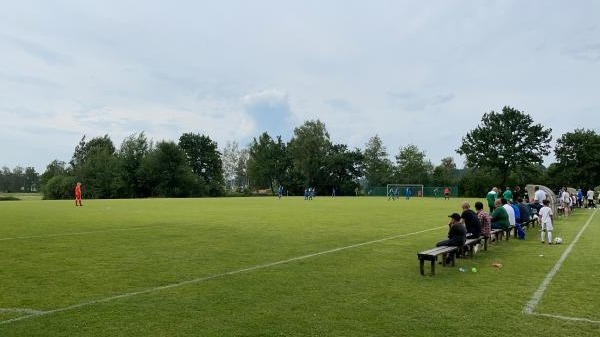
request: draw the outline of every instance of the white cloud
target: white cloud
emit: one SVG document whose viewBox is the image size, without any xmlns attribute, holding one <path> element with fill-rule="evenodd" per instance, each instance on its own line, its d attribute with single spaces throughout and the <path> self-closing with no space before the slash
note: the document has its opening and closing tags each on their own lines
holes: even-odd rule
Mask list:
<svg viewBox="0 0 600 337">
<path fill-rule="evenodd" d="M 41 170 L 54 158 L 68 160 L 83 133 L 91 137 L 109 134 L 116 144 L 131 133 L 145 131 L 149 138 L 175 140 L 184 132 L 205 133 L 221 145 L 234 140 L 243 145 L 264 131 L 290 136 L 294 128 L 310 118 L 324 121 L 334 142 L 362 148 L 369 138 L 378 133 L 392 156 L 399 147 L 412 143 L 420 147 L 434 163 L 447 156 L 454 156 L 461 137 L 478 124 L 483 113 L 509 105 L 531 114 L 536 121 L 554 129 L 555 138 L 580 126 L 600 130 L 596 116 L 600 106 L 596 93 L 600 80 L 600 64 L 598 55 L 600 6 L 594 1 L 556 1 L 542 7 L 535 3 L 518 1 L 435 1 L 424 3 L 401 1 L 324 1 L 281 2 L 276 0 L 199 2 L 176 0 L 168 2 L 42 0 L 6 3 L 0 13 L 0 119 L 5 130 L 0 134 L 1 166 L 32 165 Z"/>
</svg>

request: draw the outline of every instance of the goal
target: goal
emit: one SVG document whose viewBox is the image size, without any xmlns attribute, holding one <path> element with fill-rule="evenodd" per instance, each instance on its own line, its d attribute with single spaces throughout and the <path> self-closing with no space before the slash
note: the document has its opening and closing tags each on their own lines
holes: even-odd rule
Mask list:
<svg viewBox="0 0 600 337">
<path fill-rule="evenodd" d="M 401 197 L 407 196 L 406 195 L 407 188 L 411 192 L 410 196 L 424 196 L 424 184 L 387 184 L 386 189 L 387 196 L 394 195 Z"/>
</svg>

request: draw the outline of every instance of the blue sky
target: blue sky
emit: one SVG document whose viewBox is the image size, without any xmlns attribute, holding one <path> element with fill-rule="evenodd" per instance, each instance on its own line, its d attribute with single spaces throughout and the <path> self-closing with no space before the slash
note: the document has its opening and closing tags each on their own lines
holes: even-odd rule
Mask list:
<svg viewBox="0 0 600 337">
<path fill-rule="evenodd" d="M 292 1 L 278 0 L 234 1 L 34 0 L 4 1 L 0 15 L 0 90 L 0 166 L 33 166 L 41 173 L 53 159 L 68 161 L 83 134 L 90 138 L 108 134 L 118 148 L 125 137 L 143 131 L 153 140 L 177 140 L 183 132 L 205 133 L 223 147 L 231 140 L 243 146 L 265 131 L 289 140 L 294 128 L 307 120 L 318 119 L 325 123 L 333 141 L 361 148 L 375 133 L 381 137 L 391 157 L 407 144 L 416 144 L 436 166 L 445 156 L 452 156 L 462 166 L 463 159 L 455 153 L 464 135 L 479 124 L 482 114 L 509 105 L 531 115 L 535 121 L 553 129 L 554 139 L 577 128 L 600 129 L 600 1 L 352 1 Z"/>
</svg>

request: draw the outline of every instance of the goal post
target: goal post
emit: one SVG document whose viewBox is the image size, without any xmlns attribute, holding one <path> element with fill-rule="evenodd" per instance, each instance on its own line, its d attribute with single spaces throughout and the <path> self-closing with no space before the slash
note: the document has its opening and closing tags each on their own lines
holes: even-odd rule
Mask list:
<svg viewBox="0 0 600 337">
<path fill-rule="evenodd" d="M 406 196 L 407 190 L 408 189 L 411 196 L 420 196 L 420 197 L 424 196 L 424 184 L 387 184 L 386 189 L 386 193 L 389 197 L 391 195 L 402 196 L 400 197 Z"/>
</svg>

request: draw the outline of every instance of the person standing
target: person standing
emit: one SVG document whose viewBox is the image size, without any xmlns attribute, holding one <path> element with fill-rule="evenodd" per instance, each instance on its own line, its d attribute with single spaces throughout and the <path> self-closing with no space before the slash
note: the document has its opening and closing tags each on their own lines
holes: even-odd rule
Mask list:
<svg viewBox="0 0 600 337">
<path fill-rule="evenodd" d="M 81 182 L 77 182 L 75 188 L 75 205 L 78 206 L 82 206 L 82 195 L 81 186 Z"/>
<path fill-rule="evenodd" d="M 545 243 L 545 235 L 547 235 L 548 243 L 552 244 L 553 217 L 553 213 L 551 207 L 549 207 L 549 200 L 543 200 L 543 207 L 540 209 L 539 216 L 541 223 L 541 243 Z"/>
<path fill-rule="evenodd" d="M 490 214 L 493 213 L 493 212 L 495 208 L 495 202 L 497 198 L 498 195 L 496 187 L 493 187 L 492 190 L 489 191 L 486 196 L 487 203 L 490 210 Z"/>
<path fill-rule="evenodd" d="M 561 200 L 565 217 L 571 216 L 570 215 L 571 211 L 571 197 L 566 187 L 564 187 L 561 196 Z"/>
<path fill-rule="evenodd" d="M 590 208 L 595 208 L 594 203 L 594 191 L 591 187 L 587 192 L 587 202 L 588 200 L 587 207 Z"/>
<path fill-rule="evenodd" d="M 510 203 L 512 201 L 513 197 L 512 191 L 511 191 L 510 187 L 506 187 L 506 189 L 503 193 L 503 198 L 505 199 Z"/>
<path fill-rule="evenodd" d="M 444 190 L 444 198 L 445 200 L 449 200 L 450 196 L 450 189 L 449 187 L 445 187 Z"/>
</svg>

